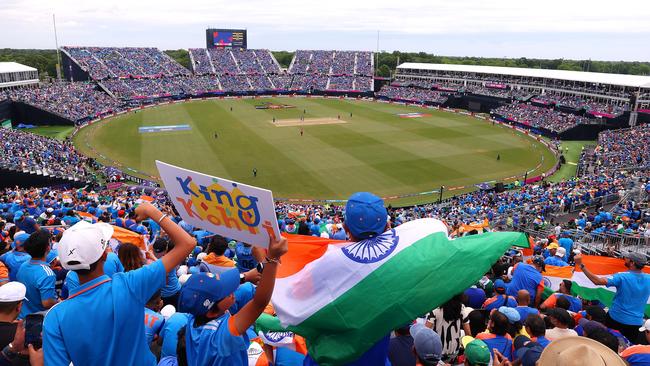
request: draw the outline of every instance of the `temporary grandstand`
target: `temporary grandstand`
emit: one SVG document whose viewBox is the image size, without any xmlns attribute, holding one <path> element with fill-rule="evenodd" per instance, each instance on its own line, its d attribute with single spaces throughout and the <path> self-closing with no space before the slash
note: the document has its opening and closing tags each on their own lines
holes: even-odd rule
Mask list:
<svg viewBox="0 0 650 366">
<path fill-rule="evenodd" d="M 38 72 L 35 68 L 14 62 L 0 62 L 0 89 L 5 88 L 25 86 L 38 84 Z"/>
</svg>

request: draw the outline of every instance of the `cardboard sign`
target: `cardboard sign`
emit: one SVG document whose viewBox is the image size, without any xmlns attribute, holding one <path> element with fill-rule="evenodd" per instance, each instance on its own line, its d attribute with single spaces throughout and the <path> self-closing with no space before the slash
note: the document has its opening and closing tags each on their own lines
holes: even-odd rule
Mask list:
<svg viewBox="0 0 650 366">
<path fill-rule="evenodd" d="M 196 172 L 171 165 L 160 161 L 156 161 L 158 171 L 170 198 L 184 221 L 192 225 L 220 235 L 246 243 L 266 248 L 271 237 L 279 238 L 280 234 L 278 228 L 272 192 L 268 190 Z"/>
</svg>

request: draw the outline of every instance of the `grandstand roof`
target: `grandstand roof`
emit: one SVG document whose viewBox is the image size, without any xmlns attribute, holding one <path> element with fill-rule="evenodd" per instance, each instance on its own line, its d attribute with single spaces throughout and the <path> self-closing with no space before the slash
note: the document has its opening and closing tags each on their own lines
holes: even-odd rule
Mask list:
<svg viewBox="0 0 650 366">
<path fill-rule="evenodd" d="M 504 67 L 451 64 L 410 63 L 409 63 L 403 63 L 396 68 L 401 69 L 412 69 L 429 70 L 491 74 L 500 75 L 531 77 L 593 83 L 642 88 L 650 88 L 650 76 L 645 76 L 621 74 L 615 74 L 587 72 L 560 70 L 539 69 Z"/>
<path fill-rule="evenodd" d="M 31 71 L 38 71 L 36 70 L 38 69 L 14 62 L 0 62 L 0 73 L 18 72 Z"/>
</svg>

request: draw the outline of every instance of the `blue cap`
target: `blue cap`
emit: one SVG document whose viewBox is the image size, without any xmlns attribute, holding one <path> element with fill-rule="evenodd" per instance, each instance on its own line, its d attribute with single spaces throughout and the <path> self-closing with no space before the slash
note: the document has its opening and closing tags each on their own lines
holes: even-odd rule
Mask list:
<svg viewBox="0 0 650 366">
<path fill-rule="evenodd" d="M 381 198 L 369 192 L 359 192 L 352 195 L 347 202 L 345 210 L 345 223 L 348 229 L 355 238 L 360 239 L 365 239 L 374 237 L 383 233 L 385 229 L 387 221 L 387 211 Z"/>
<path fill-rule="evenodd" d="M 203 248 L 199 246 L 195 246 L 194 250 L 193 248 L 193 252 L 196 256 L 197 255 L 202 252 Z"/>
<path fill-rule="evenodd" d="M 13 245 L 15 247 L 22 247 L 27 240 L 29 239 L 30 235 L 30 234 L 25 233 L 21 233 L 19 234 L 14 236 L 14 240 Z"/>
<path fill-rule="evenodd" d="M 14 221 L 19 220 L 24 216 L 24 212 L 20 210 L 19 210 L 14 213 Z"/>
<path fill-rule="evenodd" d="M 136 226 L 134 231 L 142 235 L 144 235 L 148 234 L 148 232 L 145 226 L 140 224 Z"/>
<path fill-rule="evenodd" d="M 189 313 L 195 316 L 205 315 L 212 307 L 217 302 L 225 298 L 234 292 L 239 285 L 240 280 L 239 271 L 236 269 L 231 269 L 220 274 L 204 273 L 193 274 L 182 287 L 179 295 L 178 310 L 180 312 Z"/>
<path fill-rule="evenodd" d="M 508 307 L 504 306 L 498 307 L 498 311 L 506 316 L 511 324 L 520 321 L 521 317 L 518 311 L 513 308 Z"/>
<path fill-rule="evenodd" d="M 415 350 L 418 356 L 422 361 L 434 363 L 440 361 L 442 357 L 442 345 L 440 336 L 436 332 L 422 324 L 414 324 L 410 329 L 410 333 L 413 338 L 413 342 Z"/>
<path fill-rule="evenodd" d="M 497 288 L 501 288 L 505 289 L 507 288 L 505 283 L 502 279 L 498 279 L 494 282 L 494 286 L 492 286 L 496 289 Z"/>
</svg>

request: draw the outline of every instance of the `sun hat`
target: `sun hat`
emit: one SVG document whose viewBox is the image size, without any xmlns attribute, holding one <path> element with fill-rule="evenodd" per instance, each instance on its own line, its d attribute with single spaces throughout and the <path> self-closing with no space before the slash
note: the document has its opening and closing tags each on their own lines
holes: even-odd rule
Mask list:
<svg viewBox="0 0 650 366">
<path fill-rule="evenodd" d="M 617 354 L 606 346 L 599 342 L 586 337 L 572 336 L 561 338 L 551 342 L 543 351 L 539 360 L 539 365 L 574 366 L 580 366 L 584 365 L 595 366 L 625 366 L 626 364 Z"/>
</svg>

